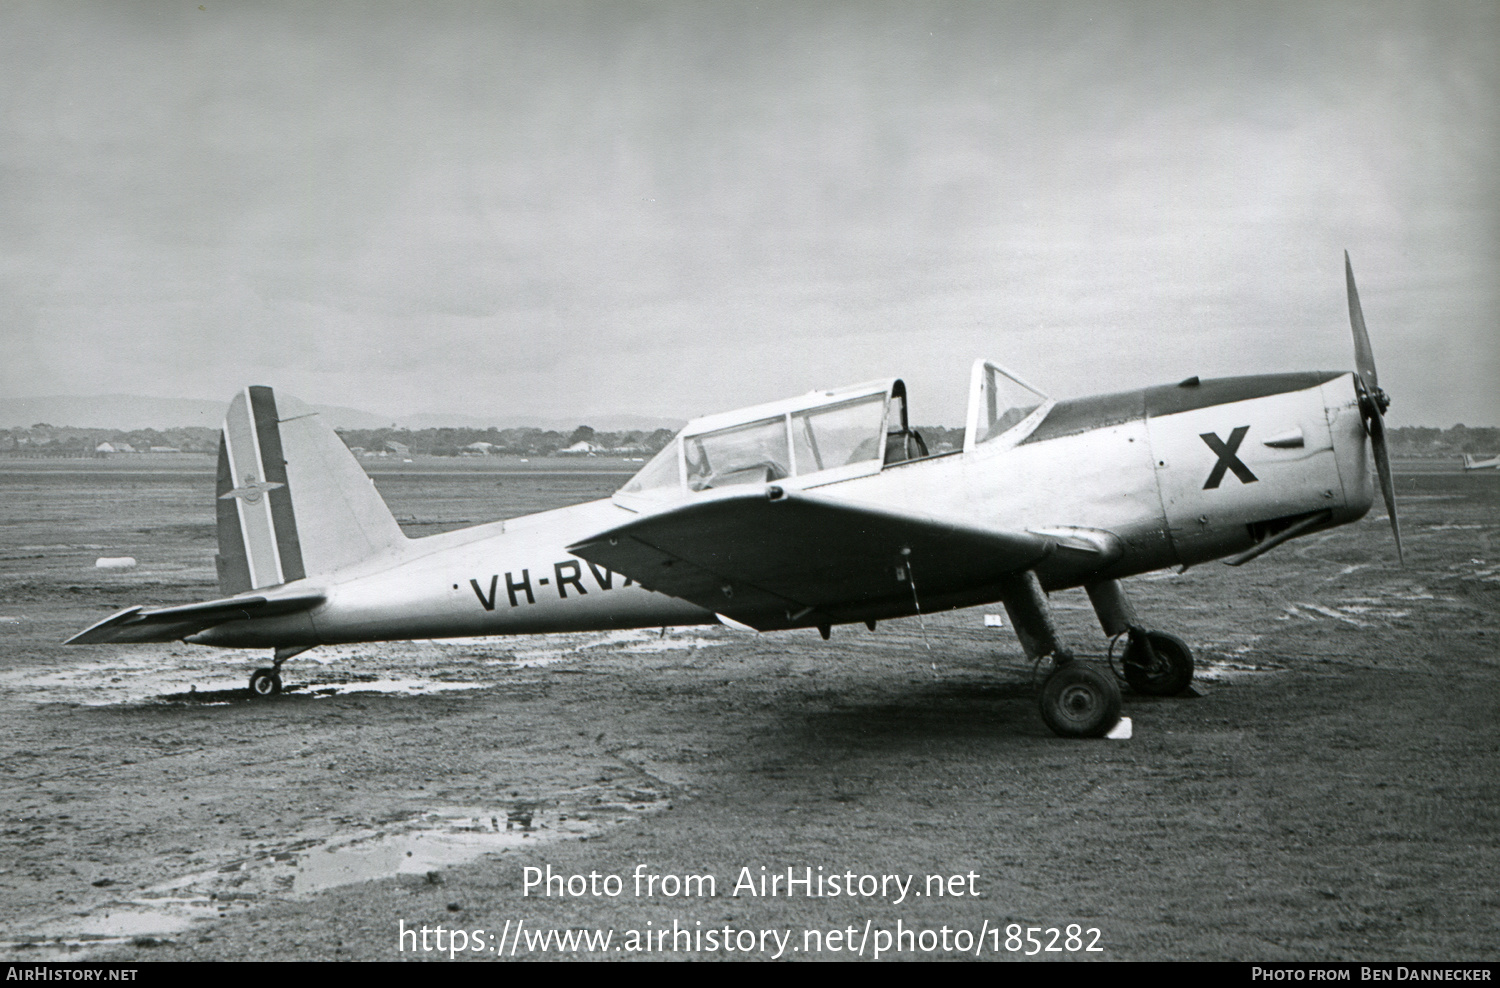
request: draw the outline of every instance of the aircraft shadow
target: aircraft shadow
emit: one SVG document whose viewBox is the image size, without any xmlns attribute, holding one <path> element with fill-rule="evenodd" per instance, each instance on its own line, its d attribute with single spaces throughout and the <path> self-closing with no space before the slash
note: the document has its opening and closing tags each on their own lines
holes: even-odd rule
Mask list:
<svg viewBox="0 0 1500 988">
<path fill-rule="evenodd" d="M 158 695 L 148 702 L 183 704 L 212 705 L 235 704 L 261 704 L 323 697 L 337 694 L 338 690 L 330 688 L 321 689 L 305 687 L 299 684 L 292 684 L 285 687 L 280 695 L 269 700 L 254 697 L 247 687 L 218 690 L 195 690 Z"/>
<path fill-rule="evenodd" d="M 904 749 L 937 741 L 979 741 L 1007 737 L 1052 737 L 1035 713 L 1036 692 L 1028 682 L 998 682 L 994 683 L 932 683 L 911 689 L 899 698 L 840 704 L 835 710 L 785 709 L 778 718 L 782 741 L 826 749 L 830 743 L 857 748 Z"/>
</svg>

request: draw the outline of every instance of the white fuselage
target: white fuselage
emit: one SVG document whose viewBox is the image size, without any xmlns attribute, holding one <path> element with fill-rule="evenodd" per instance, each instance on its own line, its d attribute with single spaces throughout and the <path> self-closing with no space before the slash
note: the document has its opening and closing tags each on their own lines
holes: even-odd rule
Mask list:
<svg viewBox="0 0 1500 988">
<path fill-rule="evenodd" d="M 1045 587 L 1056 589 L 1210 560 L 1247 550 L 1258 542 L 1257 526 L 1328 510 L 1322 529 L 1355 520 L 1367 513 L 1374 496 L 1365 450 L 1365 433 L 1352 376 L 1332 375 L 1308 387 L 1174 410 L 1172 392 L 1156 388 L 1137 414 L 1111 414 L 1147 392 L 1117 396 L 1114 407 L 1089 399 L 1058 406 L 1031 437 L 1015 445 L 997 444 L 891 465 L 872 475 L 816 486 L 818 496 L 935 518 L 962 519 L 966 525 L 1049 536 L 1078 551 L 1058 551 L 1036 568 Z M 409 541 L 329 575 L 285 585 L 279 592 L 322 591 L 327 601 L 306 613 L 220 624 L 187 640 L 229 647 L 276 647 L 368 641 L 594 630 L 714 623 L 713 611 L 651 590 L 569 553 L 566 547 L 641 516 L 616 499 L 608 499 Z M 923 609 L 978 605 L 999 599 L 996 586 L 982 586 L 923 603 Z M 887 602 L 870 619 L 913 613 L 909 607 Z"/>
</svg>

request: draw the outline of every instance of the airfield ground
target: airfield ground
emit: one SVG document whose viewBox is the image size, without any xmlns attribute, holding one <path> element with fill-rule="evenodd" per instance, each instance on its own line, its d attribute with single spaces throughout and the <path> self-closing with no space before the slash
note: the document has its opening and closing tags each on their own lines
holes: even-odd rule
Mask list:
<svg viewBox="0 0 1500 988">
<path fill-rule="evenodd" d="M 1127 581 L 1142 614 L 1195 646 L 1202 672 L 1196 699 L 1124 699 L 1131 740 L 1072 742 L 1051 737 L 1037 714 L 1029 670 L 1008 628 L 985 628 L 982 609 L 856 628 L 755 636 L 718 628 L 316 649 L 286 666 L 291 692 L 270 703 L 250 701 L 242 683 L 263 656 L 178 645 L 59 647 L 61 639 L 124 605 L 182 603 L 214 595 L 212 479 L 206 457 L 151 464 L 0 462 L 0 955 L 10 959 L 438 959 L 398 939 L 398 929 L 613 929 L 619 946 L 630 930 L 792 930 L 787 956 L 806 957 L 804 930 L 992 930 L 998 925 L 1098 928 L 1101 953 L 1042 953 L 1043 957 L 1126 959 L 1496 959 L 1500 922 L 1500 473 L 1400 472 L 1397 479 L 1408 563 L 1399 569 L 1384 515 L 1282 548 L 1236 571 L 1217 564 Z M 551 462 L 443 470 L 377 465 L 370 472 L 411 535 L 606 495 L 623 477 L 594 461 L 561 471 Z M 974 875 L 974 897 L 768 898 L 729 895 L 741 869 L 867 875 Z M 621 874 L 621 896 L 523 897 L 523 868 L 549 865 L 559 874 Z M 715 875 L 717 897 L 634 896 L 630 877 L 639 865 L 655 875 Z M 1081 591 L 1053 598 L 1079 651 L 1102 657 L 1105 648 Z M 135 570 L 95 570 L 99 556 L 135 556 Z M 770 957 L 765 953 L 678 953 L 678 957 Z M 898 957 L 947 956 L 915 946 Z"/>
</svg>

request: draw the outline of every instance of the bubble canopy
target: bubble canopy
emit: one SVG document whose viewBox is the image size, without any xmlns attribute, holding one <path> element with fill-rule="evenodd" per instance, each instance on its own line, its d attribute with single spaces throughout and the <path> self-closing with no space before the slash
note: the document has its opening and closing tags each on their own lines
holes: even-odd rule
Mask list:
<svg viewBox="0 0 1500 988">
<path fill-rule="evenodd" d="M 909 434 L 904 383 L 899 379 L 885 379 L 829 391 L 815 391 L 799 397 L 694 419 L 616 494 L 624 498 L 674 499 L 702 492 L 749 484 L 784 483 L 797 489 L 875 473 L 890 463 L 911 458 L 905 438 Z"/>
</svg>

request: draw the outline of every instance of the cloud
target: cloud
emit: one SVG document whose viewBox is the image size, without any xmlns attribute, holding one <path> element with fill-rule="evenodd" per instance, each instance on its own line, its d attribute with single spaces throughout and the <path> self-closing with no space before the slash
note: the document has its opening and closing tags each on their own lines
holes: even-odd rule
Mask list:
<svg viewBox="0 0 1500 988">
<path fill-rule="evenodd" d="M 313 400 L 390 412 L 527 401 L 537 416 L 622 410 L 679 417 L 861 378 L 901 374 L 946 422 L 961 415 L 968 361 L 988 354 L 1063 395 L 1204 375 L 1349 365 L 1341 251 L 1352 250 L 1396 422 L 1497 422 L 1500 74 L 1491 51 L 1500 15 L 1491 4 L 1158 5 L 1153 3 L 842 5 L 435 4 L 412 9 L 290 5 L 188 6 L 33 3 L 0 8 L 0 86 L 14 96 L 0 125 L 0 288 L 9 354 L 0 382 L 11 394 L 139 392 L 217 398 L 251 380 L 279 380 Z"/>
</svg>

